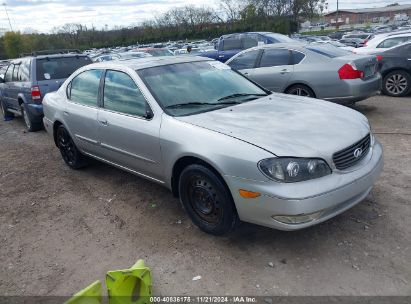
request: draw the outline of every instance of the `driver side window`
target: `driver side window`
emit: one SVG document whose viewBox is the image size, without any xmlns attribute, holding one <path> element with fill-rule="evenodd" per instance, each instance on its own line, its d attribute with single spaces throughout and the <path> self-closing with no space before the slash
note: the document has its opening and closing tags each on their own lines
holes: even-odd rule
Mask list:
<svg viewBox="0 0 411 304">
<path fill-rule="evenodd" d="M 255 50 L 253 51 L 246 52 L 242 54 L 241 54 L 228 64 L 231 68 L 235 70 L 239 70 L 250 69 L 255 68 L 256 62 L 260 52 L 259 50 Z"/>
</svg>

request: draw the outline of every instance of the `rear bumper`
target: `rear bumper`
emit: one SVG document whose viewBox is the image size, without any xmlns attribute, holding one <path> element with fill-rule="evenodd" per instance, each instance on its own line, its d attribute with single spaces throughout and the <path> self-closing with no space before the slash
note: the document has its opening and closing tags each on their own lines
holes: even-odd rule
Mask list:
<svg viewBox="0 0 411 304">
<path fill-rule="evenodd" d="M 360 168 L 351 172 L 334 172 L 326 177 L 305 182 L 290 184 L 284 184 L 273 182 L 260 182 L 241 179 L 237 177 L 225 177 L 233 196 L 240 219 L 244 221 L 276 229 L 289 231 L 302 229 L 325 221 L 337 215 L 354 206 L 366 198 L 383 169 L 383 154 L 381 145 L 376 141 L 370 152 L 369 158 L 362 163 Z M 238 189 L 244 189 L 255 192 L 262 193 L 260 197 L 253 199 L 245 199 L 239 195 Z M 286 217 L 297 219 L 292 223 L 283 221 L 278 219 Z M 313 216 L 309 220 L 299 221 L 308 216 Z M 325 190 L 327 184 L 332 187 Z"/>
<path fill-rule="evenodd" d="M 342 81 L 341 92 L 345 92 L 339 96 L 322 98 L 325 100 L 330 101 L 341 104 L 351 104 L 368 98 L 379 94 L 381 90 L 382 84 L 381 75 L 379 74 L 371 79 L 365 80 L 358 79 L 346 80 Z"/>
<path fill-rule="evenodd" d="M 41 104 L 26 104 L 27 106 L 27 111 L 28 111 L 30 116 L 35 123 L 41 123 L 44 115 L 43 112 L 43 105 Z"/>
</svg>

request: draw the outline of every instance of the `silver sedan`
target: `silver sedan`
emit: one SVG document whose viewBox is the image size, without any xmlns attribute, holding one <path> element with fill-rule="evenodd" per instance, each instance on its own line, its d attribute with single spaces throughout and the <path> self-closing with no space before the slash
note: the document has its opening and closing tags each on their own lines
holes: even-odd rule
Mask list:
<svg viewBox="0 0 411 304">
<path fill-rule="evenodd" d="M 357 55 L 342 49 L 327 44 L 319 45 L 306 45 L 305 44 L 280 44 L 260 46 L 243 51 L 226 62 L 230 66 L 262 86 L 272 91 L 318 98 L 343 104 L 349 104 L 366 99 L 371 96 L 378 94 L 381 89 L 381 76 L 378 71 L 378 64 L 376 56 L 362 55 Z"/>
<path fill-rule="evenodd" d="M 255 84 L 226 65 L 206 58 L 181 56 L 177 57 L 157 57 L 134 60 L 92 64 L 78 70 L 56 92 L 47 94 L 44 99 L 44 125 L 60 150 L 63 159 L 70 168 L 77 169 L 83 167 L 91 157 L 155 182 L 168 188 L 178 197 L 193 222 L 205 232 L 220 235 L 231 231 L 240 220 L 283 230 L 296 230 L 320 223 L 356 205 L 368 195 L 383 166 L 382 147 L 372 134 L 367 120 L 362 114 L 345 107 L 310 98 L 272 93 Z"/>
</svg>

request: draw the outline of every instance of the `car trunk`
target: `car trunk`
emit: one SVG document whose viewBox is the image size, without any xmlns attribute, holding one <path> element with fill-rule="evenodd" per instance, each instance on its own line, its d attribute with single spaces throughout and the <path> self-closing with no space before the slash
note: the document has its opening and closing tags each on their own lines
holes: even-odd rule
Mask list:
<svg viewBox="0 0 411 304">
<path fill-rule="evenodd" d="M 40 90 L 41 97 L 41 101 L 47 93 L 57 91 L 64 82 L 67 79 L 63 78 L 65 79 L 59 79 L 47 80 L 37 81 L 37 84 Z"/>
<path fill-rule="evenodd" d="M 375 76 L 378 70 L 378 62 L 376 56 L 362 55 L 346 55 L 348 56 L 338 57 L 334 59 L 337 60 L 341 61 L 341 65 L 344 65 L 345 63 L 349 63 L 354 65 L 356 69 L 364 72 L 363 80 L 364 79 L 370 78 L 374 76 Z"/>
</svg>

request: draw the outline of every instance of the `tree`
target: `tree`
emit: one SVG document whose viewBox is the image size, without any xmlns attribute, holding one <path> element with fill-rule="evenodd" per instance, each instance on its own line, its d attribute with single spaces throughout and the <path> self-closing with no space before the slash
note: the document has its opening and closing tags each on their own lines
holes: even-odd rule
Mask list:
<svg viewBox="0 0 411 304">
<path fill-rule="evenodd" d="M 10 58 L 14 58 L 19 57 L 20 53 L 24 50 L 23 44 L 23 40 L 22 35 L 18 32 L 8 32 L 4 35 L 3 40 L 3 42 L 6 55 Z"/>
</svg>

